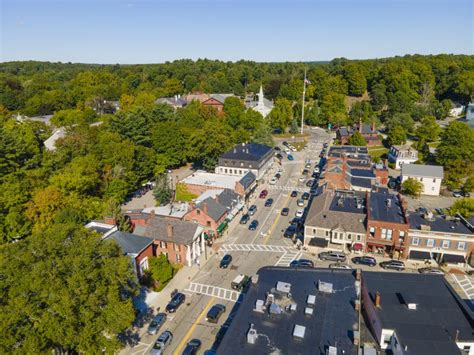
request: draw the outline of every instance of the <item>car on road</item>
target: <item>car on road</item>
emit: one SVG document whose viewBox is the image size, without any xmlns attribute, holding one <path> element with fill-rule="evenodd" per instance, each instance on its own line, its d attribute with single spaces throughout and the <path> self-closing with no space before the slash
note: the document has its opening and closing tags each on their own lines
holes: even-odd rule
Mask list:
<svg viewBox="0 0 474 355">
<path fill-rule="evenodd" d="M 272 177 L 270 181 L 269 182 L 270 185 L 275 185 L 278 181 L 278 180 L 276 177 Z"/>
<path fill-rule="evenodd" d="M 298 199 L 297 202 L 297 206 L 301 207 L 305 207 L 304 206 L 305 203 L 303 199 Z"/>
<path fill-rule="evenodd" d="M 251 277 L 248 276 L 243 274 L 239 274 L 231 283 L 231 288 L 240 291 L 245 289 L 251 280 Z"/>
<path fill-rule="evenodd" d="M 165 323 L 167 316 L 165 313 L 158 313 L 152 320 L 149 326 L 148 327 L 147 333 L 150 335 L 152 335 L 156 334 L 163 324 Z"/>
<path fill-rule="evenodd" d="M 257 228 L 259 224 L 258 220 L 253 220 L 250 224 L 248 228 L 251 231 L 255 231 Z"/>
<path fill-rule="evenodd" d="M 267 199 L 264 205 L 266 207 L 271 207 L 274 201 L 273 198 L 268 198 L 270 199 Z"/>
<path fill-rule="evenodd" d="M 295 214 L 295 216 L 300 218 L 303 217 L 304 211 L 303 209 L 298 209 Z"/>
<path fill-rule="evenodd" d="M 266 190 L 262 190 L 259 195 L 259 198 L 262 199 L 266 198 L 268 194 L 268 191 Z"/>
<path fill-rule="evenodd" d="M 390 260 L 388 261 L 384 261 L 379 263 L 380 267 L 381 267 L 384 269 L 390 269 L 399 271 L 403 271 L 405 269 L 405 265 L 403 261 L 394 260 Z"/>
<path fill-rule="evenodd" d="M 302 199 L 304 200 L 308 200 L 310 198 L 310 194 L 308 192 L 304 192 L 302 195 Z"/>
<path fill-rule="evenodd" d="M 229 254 L 225 254 L 221 260 L 219 266 L 221 268 L 227 268 L 230 264 L 232 261 L 232 256 Z"/>
<path fill-rule="evenodd" d="M 339 262 L 343 262 L 346 260 L 346 256 L 343 252 L 335 251 L 329 251 L 325 252 L 320 252 L 318 255 L 318 257 L 322 260 L 326 260 Z"/>
<path fill-rule="evenodd" d="M 248 214 L 244 214 L 244 216 L 243 214 L 239 222 L 241 224 L 247 224 L 248 220 L 249 222 L 250 216 Z"/>
<path fill-rule="evenodd" d="M 288 216 L 289 212 L 289 208 L 287 207 L 283 208 L 281 211 L 281 215 L 284 216 Z"/>
<path fill-rule="evenodd" d="M 155 355 L 159 355 L 163 354 L 166 348 L 171 344 L 173 336 L 171 332 L 167 330 L 160 335 L 154 344 L 151 350 L 150 354 Z"/>
<path fill-rule="evenodd" d="M 255 205 L 251 205 L 248 211 L 248 215 L 251 216 L 252 216 L 256 213 L 257 209 L 257 206 Z"/>
<path fill-rule="evenodd" d="M 166 307 L 166 311 L 170 313 L 174 313 L 185 300 L 185 296 L 183 293 L 179 293 L 179 292 L 175 294 L 167 305 Z"/>
<path fill-rule="evenodd" d="M 329 264 L 329 268 L 332 269 L 339 269 L 350 270 L 352 269 L 349 265 L 337 262 L 338 263 L 333 263 Z"/>
<path fill-rule="evenodd" d="M 290 196 L 293 197 L 297 197 L 298 193 L 296 190 L 294 190 L 292 191 Z"/>
<path fill-rule="evenodd" d="M 200 348 L 202 344 L 201 340 L 199 339 L 194 338 L 189 341 L 186 346 L 182 353 L 182 355 L 193 355 L 197 354 L 197 353 Z"/>
<path fill-rule="evenodd" d="M 211 308 L 208 312 L 205 320 L 211 323 L 217 323 L 220 317 L 224 312 L 225 314 L 226 309 L 225 305 L 219 304 L 215 304 L 215 305 L 211 307 Z"/>
<path fill-rule="evenodd" d="M 355 264 L 366 265 L 370 267 L 373 267 L 377 265 L 376 259 L 372 257 L 368 256 L 358 256 L 351 259 L 351 261 Z"/>
<path fill-rule="evenodd" d="M 295 225 L 292 225 L 288 226 L 283 235 L 283 237 L 288 238 L 293 238 L 295 235 L 297 231 L 297 227 Z"/>
<path fill-rule="evenodd" d="M 294 157 L 290 154 L 287 155 L 288 160 L 293 161 L 294 159 Z"/>
<path fill-rule="evenodd" d="M 294 260 L 290 263 L 290 267 L 301 268 L 314 268 L 314 262 L 310 260 L 306 259 L 296 259 L 298 260 Z"/>
<path fill-rule="evenodd" d="M 421 274 L 441 275 L 444 275 L 444 273 L 441 269 L 432 267 L 425 267 L 423 268 L 419 268 L 418 271 Z"/>
</svg>

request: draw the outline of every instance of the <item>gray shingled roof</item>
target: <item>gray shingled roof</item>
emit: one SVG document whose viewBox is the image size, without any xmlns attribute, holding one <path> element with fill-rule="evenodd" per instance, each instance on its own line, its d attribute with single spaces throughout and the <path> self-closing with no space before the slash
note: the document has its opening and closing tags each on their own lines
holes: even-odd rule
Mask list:
<svg viewBox="0 0 474 355">
<path fill-rule="evenodd" d="M 357 213 L 356 211 L 346 212 L 341 210 L 339 211 L 331 209 L 331 205 L 335 196 L 334 192 L 330 190 L 326 190 L 320 195 L 314 198 L 313 200 L 307 216 L 305 225 L 311 227 L 317 227 L 331 229 L 341 228 L 346 231 L 358 233 L 366 233 L 365 221 L 366 217 L 365 213 Z"/>
<path fill-rule="evenodd" d="M 195 206 L 198 208 L 204 211 L 204 204 L 207 204 L 207 215 L 211 217 L 214 221 L 218 221 L 227 211 L 226 207 L 225 207 L 217 202 L 213 199 L 213 198 L 209 197 Z"/>
<path fill-rule="evenodd" d="M 120 231 L 116 231 L 104 240 L 112 240 L 116 241 L 118 245 L 123 249 L 124 254 L 138 254 L 148 246 L 153 243 L 153 239 L 148 237 Z"/>
<path fill-rule="evenodd" d="M 253 173 L 249 171 L 247 174 L 245 174 L 239 182 L 246 191 L 256 180 L 256 176 Z"/>
<path fill-rule="evenodd" d="M 203 229 L 198 224 L 190 222 L 177 220 L 168 219 L 160 217 L 154 217 L 156 218 L 151 218 L 147 221 L 147 225 L 138 225 L 135 227 L 134 234 L 151 238 L 156 240 L 168 242 L 173 242 L 178 244 L 191 245 L 198 229 Z M 167 226 L 170 225 L 173 227 L 172 235 L 168 236 Z"/>
<path fill-rule="evenodd" d="M 442 166 L 427 165 L 417 164 L 402 164 L 401 175 L 412 176 L 425 177 L 429 177 L 444 178 L 444 171 Z"/>
<path fill-rule="evenodd" d="M 224 189 L 222 193 L 221 193 L 216 197 L 217 203 L 221 205 L 227 209 L 227 211 L 230 211 L 237 203 L 240 198 L 240 196 L 234 191 L 230 189 Z"/>
</svg>

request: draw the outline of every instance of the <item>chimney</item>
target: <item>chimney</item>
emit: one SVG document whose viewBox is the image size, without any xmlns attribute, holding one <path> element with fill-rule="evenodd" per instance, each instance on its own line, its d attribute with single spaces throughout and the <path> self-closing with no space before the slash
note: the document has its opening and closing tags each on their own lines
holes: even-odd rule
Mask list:
<svg viewBox="0 0 474 355">
<path fill-rule="evenodd" d="M 208 214 L 208 205 L 206 201 L 205 203 L 203 203 L 201 207 L 202 207 L 203 211 L 207 214 Z"/>
<path fill-rule="evenodd" d="M 379 291 L 376 291 L 375 296 L 375 306 L 379 308 L 380 308 L 381 304 L 381 296 Z"/>
<path fill-rule="evenodd" d="M 173 226 L 171 224 L 167 224 L 167 234 L 168 238 L 172 238 L 173 236 Z"/>
</svg>

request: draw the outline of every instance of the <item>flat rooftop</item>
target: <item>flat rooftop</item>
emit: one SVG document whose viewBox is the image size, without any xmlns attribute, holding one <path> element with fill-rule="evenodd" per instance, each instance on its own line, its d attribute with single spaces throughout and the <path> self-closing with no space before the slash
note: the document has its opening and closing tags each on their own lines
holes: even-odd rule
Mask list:
<svg viewBox="0 0 474 355">
<path fill-rule="evenodd" d="M 383 192 L 371 192 L 369 199 L 369 219 L 372 220 L 382 221 L 394 223 L 404 224 L 406 223 L 405 219 L 400 202 L 399 198 L 395 195 Z"/>
<path fill-rule="evenodd" d="M 236 145 L 233 149 L 223 154 L 220 158 L 223 159 L 234 160 L 253 161 L 257 162 L 262 159 L 272 151 L 272 147 L 267 146 L 262 144 L 254 143 L 242 143 Z"/>
<path fill-rule="evenodd" d="M 366 205 L 366 196 L 365 192 L 351 191 L 343 191 L 337 190 L 329 206 L 329 210 L 334 211 L 342 212 L 355 213 L 362 214 Z"/>
<path fill-rule="evenodd" d="M 238 307 L 221 344 L 217 350 L 217 354 L 325 354 L 329 346 L 337 346 L 337 354 L 357 354 L 357 347 L 353 346 L 352 333 L 353 326 L 358 323 L 358 315 L 354 308 L 353 303 L 356 298 L 355 279 L 350 270 L 310 269 L 297 269 L 277 267 L 264 267 L 258 271 L 258 283 L 250 287 L 242 302 Z M 278 281 L 291 284 L 290 297 L 285 293 L 272 292 L 275 296 L 275 304 L 284 305 L 296 304 L 296 310 L 284 310 L 279 314 L 269 314 L 268 310 L 263 312 L 254 311 L 257 300 L 265 300 L 269 292 L 276 287 Z M 317 286 L 320 281 L 332 283 L 333 293 L 327 293 L 319 291 Z M 258 336 L 254 344 L 250 344 L 247 340 L 247 334 L 250 327 L 252 323 Z M 304 327 L 304 336 L 301 338 L 293 335 L 296 325 Z M 315 296 L 314 306 L 308 306 L 307 302 L 310 295 Z M 310 307 L 314 311 L 312 315 L 305 315 L 305 307 Z"/>
<path fill-rule="evenodd" d="M 458 341 L 474 341 L 472 318 L 461 305 L 460 301 L 442 275 L 428 275 L 391 272 L 366 272 L 362 273 L 363 283 L 369 292 L 369 296 L 373 301 L 377 290 L 381 296 L 381 308 L 376 308 L 376 313 L 379 318 L 384 329 L 394 329 L 402 345 L 407 346 L 408 354 L 424 355 L 441 354 L 447 355 L 452 354 L 461 354 L 454 340 L 458 331 Z M 416 309 L 409 309 L 406 303 L 416 303 Z"/>
<path fill-rule="evenodd" d="M 219 174 L 211 173 L 202 170 L 198 170 L 191 175 L 181 181 L 186 184 L 197 185 L 201 185 L 210 187 L 221 188 L 228 188 L 234 190 L 235 188 L 235 184 L 242 178 L 239 176 L 235 176 Z"/>
<path fill-rule="evenodd" d="M 359 154 L 368 154 L 368 149 L 367 147 L 353 146 L 345 145 L 341 145 L 339 146 L 331 146 L 329 150 L 329 153 L 340 153 Z"/>
<path fill-rule="evenodd" d="M 188 203 L 172 203 L 174 204 L 163 205 L 165 206 L 147 207 L 142 210 L 143 213 L 151 214 L 153 213 L 158 216 L 170 217 L 181 218 L 188 212 L 189 208 Z"/>
<path fill-rule="evenodd" d="M 416 229 L 420 230 L 422 225 L 429 226 L 430 230 L 434 232 L 441 232 L 458 234 L 462 234 L 473 235 L 474 231 L 472 225 L 468 221 L 453 217 L 446 217 L 444 218 L 438 215 L 434 215 L 430 218 L 424 214 L 417 212 L 409 214 L 408 218 L 409 222 L 409 229 Z"/>
</svg>

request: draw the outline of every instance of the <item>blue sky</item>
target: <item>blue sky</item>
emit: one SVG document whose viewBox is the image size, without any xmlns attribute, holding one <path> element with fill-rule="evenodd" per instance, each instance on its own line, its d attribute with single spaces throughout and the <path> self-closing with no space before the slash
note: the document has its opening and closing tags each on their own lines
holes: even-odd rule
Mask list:
<svg viewBox="0 0 474 355">
<path fill-rule="evenodd" d="M 184 58 L 206 58 L 228 60 L 248 59 L 258 61 L 297 61 L 328 60 L 336 57 L 357 58 L 376 58 L 417 53 L 422 54 L 452 53 L 473 54 L 474 18 L 472 0 L 286 0 L 9 0 L 0 0 L 1 9 L 0 61 L 23 60 L 39 60 L 94 63 L 155 63 Z"/>
</svg>

